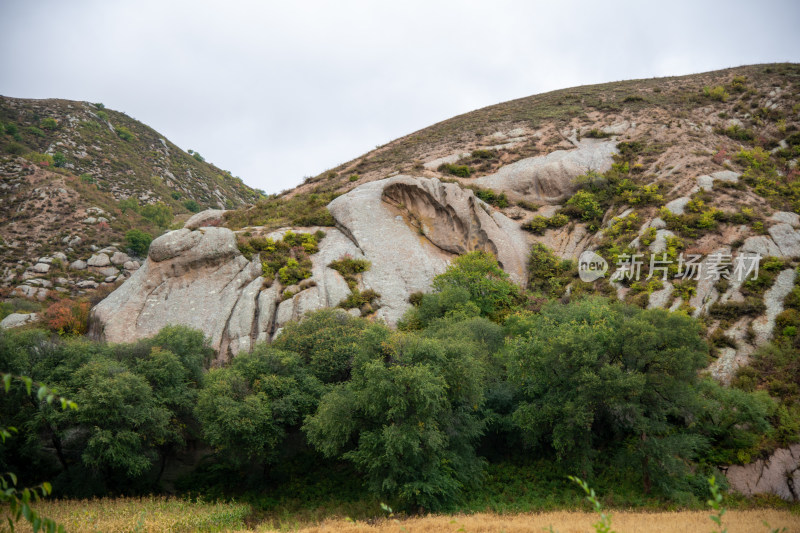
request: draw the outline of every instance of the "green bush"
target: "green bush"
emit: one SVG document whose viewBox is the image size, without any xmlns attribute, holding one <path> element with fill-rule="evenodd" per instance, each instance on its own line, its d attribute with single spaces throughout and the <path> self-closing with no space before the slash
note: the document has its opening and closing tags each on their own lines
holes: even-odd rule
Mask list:
<svg viewBox="0 0 800 533">
<path fill-rule="evenodd" d="M 304 418 L 314 412 L 318 399 L 323 391 L 322 384 L 307 369 L 298 355 L 261 344 L 249 353 L 238 354 L 229 367 L 213 369 L 205 376 L 203 389 L 199 393 L 195 411 L 206 440 L 218 453 L 223 462 L 242 468 L 254 462 L 260 465 L 272 464 L 280 458 L 280 446 L 291 430 L 299 428 Z"/>
<path fill-rule="evenodd" d="M 31 152 L 24 155 L 25 158 L 34 163 L 44 166 L 54 165 L 54 158 L 48 154 L 35 152 Z"/>
<path fill-rule="evenodd" d="M 460 177 L 467 178 L 471 176 L 472 170 L 469 166 L 465 165 L 459 165 L 447 163 L 443 163 L 436 169 L 440 172 Z"/>
<path fill-rule="evenodd" d="M 477 186 L 469 186 L 468 188 L 472 190 L 476 196 L 488 204 L 501 208 L 505 208 L 510 205 L 507 196 L 503 193 L 498 193 L 491 189 L 482 188 Z"/>
<path fill-rule="evenodd" d="M 742 127 L 737 124 L 733 124 L 724 130 L 725 135 L 731 138 L 736 140 L 747 141 L 751 141 L 755 139 L 755 133 L 751 129 L 747 129 Z"/>
<path fill-rule="evenodd" d="M 6 153 L 13 155 L 21 155 L 27 152 L 27 150 L 24 145 L 16 142 L 9 142 L 5 147 Z"/>
<path fill-rule="evenodd" d="M 346 280 L 351 279 L 355 276 L 368 270 L 371 266 L 370 262 L 364 259 L 355 259 L 348 255 L 346 255 L 328 264 L 328 267 L 338 271 Z"/>
<path fill-rule="evenodd" d="M 40 121 L 40 126 L 45 129 L 50 130 L 54 130 L 58 128 L 58 123 L 55 119 L 51 117 L 47 117 Z"/>
<path fill-rule="evenodd" d="M 545 296 L 553 298 L 563 295 L 567 287 L 575 278 L 578 272 L 572 261 L 559 259 L 546 245 L 536 242 L 531 248 L 528 263 L 528 280 L 529 290 L 535 293 L 539 292 Z"/>
<path fill-rule="evenodd" d="M 371 312 L 375 309 L 375 301 L 380 299 L 381 295 L 372 289 L 367 289 L 361 292 L 358 288 L 353 288 L 350 294 L 338 304 L 338 307 L 345 309 L 362 309 L 362 317 Z"/>
<path fill-rule="evenodd" d="M 115 131 L 120 138 L 125 141 L 130 141 L 135 138 L 134 134 L 127 128 L 123 126 L 116 126 Z"/>
<path fill-rule="evenodd" d="M 709 98 L 716 101 L 724 102 L 729 99 L 729 95 L 723 86 L 716 86 L 712 88 L 705 87 L 703 91 L 704 95 Z"/>
<path fill-rule="evenodd" d="M 584 137 L 591 138 L 608 138 L 613 134 L 608 133 L 596 128 L 593 128 L 583 135 Z"/>
<path fill-rule="evenodd" d="M 349 379 L 353 360 L 359 352 L 363 330 L 370 324 L 366 319 L 355 318 L 340 310 L 324 309 L 305 315 L 301 321 L 292 321 L 285 325 L 280 335 L 272 343 L 273 349 L 289 351 L 299 354 L 312 373 L 323 383 L 338 383 Z"/>
<path fill-rule="evenodd" d="M 202 210 L 202 206 L 192 199 L 190 199 L 183 202 L 183 206 L 188 210 L 193 213 L 196 213 Z"/>
<path fill-rule="evenodd" d="M 477 306 L 481 315 L 497 321 L 502 321 L 519 302 L 521 294 L 520 288 L 510 280 L 508 275 L 500 268 L 494 255 L 488 252 L 477 250 L 460 256 L 453 260 L 446 272 L 435 277 L 433 281 L 433 288 L 437 291 L 441 292 L 448 288 L 457 288 L 466 290 L 470 296 L 470 300 Z"/>
<path fill-rule="evenodd" d="M 564 210 L 565 214 L 570 214 L 585 221 L 599 220 L 603 214 L 603 210 L 595 195 L 593 193 L 583 190 L 578 190 L 566 203 L 567 209 Z"/>
<path fill-rule="evenodd" d="M 62 152 L 57 152 L 53 154 L 53 165 L 56 167 L 64 167 L 67 161 L 66 155 Z"/>
<path fill-rule="evenodd" d="M 138 209 L 139 214 L 160 228 L 167 228 L 172 223 L 174 216 L 171 208 L 167 205 L 160 201 L 153 204 L 148 204 Z"/>
<path fill-rule="evenodd" d="M 130 252 L 139 257 L 146 257 L 150 245 L 153 239 L 152 235 L 146 232 L 137 229 L 133 229 L 126 232 L 125 237 L 126 247 Z"/>
<path fill-rule="evenodd" d="M 31 134 L 38 137 L 45 137 L 46 135 L 44 131 L 34 126 L 27 127 L 27 131 Z"/>
<path fill-rule="evenodd" d="M 472 151 L 471 156 L 478 159 L 492 159 L 497 157 L 497 153 L 492 150 L 478 149 Z"/>
</svg>

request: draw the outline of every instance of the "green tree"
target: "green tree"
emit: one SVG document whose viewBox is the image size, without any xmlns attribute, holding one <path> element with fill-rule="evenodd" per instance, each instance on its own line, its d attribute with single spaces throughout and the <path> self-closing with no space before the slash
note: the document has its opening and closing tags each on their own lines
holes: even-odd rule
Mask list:
<svg viewBox="0 0 800 533">
<path fill-rule="evenodd" d="M 340 310 L 326 309 L 307 314 L 302 321 L 291 322 L 286 325 L 280 335 L 272 344 L 273 348 L 294 352 L 300 355 L 311 372 L 323 383 L 336 383 L 349 379 L 352 362 L 359 349 L 362 334 L 368 323 L 366 319 L 356 318 Z"/>
<path fill-rule="evenodd" d="M 694 459 L 706 442 L 702 436 L 688 429 L 698 410 L 698 372 L 707 362 L 707 347 L 700 334 L 700 325 L 686 315 L 659 310 L 644 310 L 616 302 L 594 298 L 567 305 L 552 303 L 544 307 L 540 314 L 515 319 L 511 327 L 522 334 L 511 342 L 509 357 L 509 377 L 520 389 L 523 398 L 514 413 L 514 419 L 529 443 L 549 446 L 559 459 L 572 461 L 586 472 L 591 468 L 594 456 L 601 449 L 624 455 L 626 465 L 634 458 L 646 493 L 654 482 L 669 481 L 669 474 L 681 473 L 685 460 Z"/>
<path fill-rule="evenodd" d="M 52 488 L 49 482 L 44 482 L 37 486 L 18 488 L 18 478 L 14 472 L 6 472 L 0 475 L 0 504 L 8 505 L 8 512 L 6 518 L 10 531 L 15 531 L 17 523 L 23 518 L 29 522 L 34 531 L 42 531 L 63 533 L 65 529 L 53 520 L 39 515 L 32 507 L 31 503 L 51 494 Z M 63 397 L 57 395 L 56 391 L 43 384 L 37 383 L 27 376 L 19 376 L 9 373 L 0 373 L 5 394 L 9 393 L 13 381 L 18 383 L 24 388 L 26 396 L 30 397 L 35 389 L 36 402 L 50 404 L 55 403 L 59 404 L 62 410 L 77 409 L 77 404 Z M 5 443 L 8 438 L 18 431 L 16 427 L 0 425 L 0 442 Z"/>
<path fill-rule="evenodd" d="M 433 287 L 435 291 L 442 293 L 447 289 L 462 289 L 468 292 L 470 301 L 476 305 L 481 315 L 496 321 L 502 321 L 519 302 L 521 292 L 518 286 L 509 280 L 509 276 L 500 268 L 494 255 L 488 252 L 477 250 L 463 255 L 456 258 L 446 272 L 435 277 L 433 281 Z"/>
<path fill-rule="evenodd" d="M 304 428 L 310 442 L 325 455 L 350 461 L 362 472 L 371 491 L 385 498 L 397 498 L 407 508 L 439 509 L 454 502 L 465 488 L 477 482 L 482 472 L 482 462 L 475 453 L 474 447 L 483 425 L 478 412 L 483 400 L 484 363 L 475 356 L 470 340 L 458 339 L 446 342 L 398 332 L 394 333 L 382 326 L 374 325 L 365 332 L 361 353 L 355 358 L 351 380 L 333 387 L 321 400 L 317 412 L 306 420 Z"/>
<path fill-rule="evenodd" d="M 82 406 L 75 419 L 86 437 L 82 455 L 83 463 L 99 472 L 104 479 L 109 480 L 119 477 L 134 478 L 144 475 L 157 459 L 156 447 L 166 441 L 169 431 L 170 411 L 158 402 L 146 378 L 133 372 L 118 362 L 108 359 L 96 359 L 82 366 L 75 375 L 74 381 L 78 388 L 76 399 Z"/>
<path fill-rule="evenodd" d="M 239 467 L 246 465 L 248 461 L 256 461 L 265 467 L 279 457 L 281 444 L 289 431 L 298 429 L 304 417 L 313 411 L 322 392 L 322 385 L 304 366 L 300 357 L 290 352 L 281 351 L 260 344 L 251 353 L 238 355 L 230 367 L 213 369 L 206 375 L 204 388 L 200 392 L 195 412 L 207 442 L 217 450 L 224 461 Z"/>
<path fill-rule="evenodd" d="M 141 230 L 133 229 L 125 233 L 126 248 L 136 256 L 142 257 L 146 256 L 150 245 L 153 239 L 152 235 Z"/>
</svg>

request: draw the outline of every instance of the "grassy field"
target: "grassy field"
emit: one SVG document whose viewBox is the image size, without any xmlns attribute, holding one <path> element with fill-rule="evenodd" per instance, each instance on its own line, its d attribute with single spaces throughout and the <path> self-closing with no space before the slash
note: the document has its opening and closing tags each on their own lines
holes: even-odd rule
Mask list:
<svg viewBox="0 0 800 533">
<path fill-rule="evenodd" d="M 115 533 L 132 532 L 242 532 L 295 531 L 307 533 L 345 532 L 523 532 L 551 530 L 562 533 L 593 532 L 592 524 L 598 521 L 598 515 L 585 512 L 564 511 L 510 514 L 479 513 L 467 515 L 433 515 L 400 519 L 381 518 L 372 520 L 328 519 L 318 524 L 298 523 L 290 517 L 258 524 L 249 518 L 250 506 L 238 503 L 207 503 L 155 497 L 147 498 L 48 501 L 37 504 L 38 511 L 65 526 L 67 532 Z M 707 511 L 649 512 L 630 511 L 611 511 L 613 530 L 622 533 L 643 533 L 672 532 L 691 533 L 710 532 L 715 529 Z M 723 516 L 723 525 L 729 533 L 754 533 L 785 529 L 785 533 L 800 533 L 800 515 L 792 511 L 773 509 L 730 510 Z M 18 531 L 31 531 L 22 526 Z"/>
<path fill-rule="evenodd" d="M 168 532 L 215 532 L 239 530 L 245 527 L 245 517 L 250 514 L 250 506 L 246 504 L 193 502 L 162 497 L 112 499 L 108 498 L 89 500 L 52 500 L 37 502 L 34 508 L 42 516 L 53 519 L 70 533 L 76 532 L 109 533 L 145 532 L 151 533 Z M 32 531 L 29 527 L 22 526 L 17 531 Z"/>
</svg>

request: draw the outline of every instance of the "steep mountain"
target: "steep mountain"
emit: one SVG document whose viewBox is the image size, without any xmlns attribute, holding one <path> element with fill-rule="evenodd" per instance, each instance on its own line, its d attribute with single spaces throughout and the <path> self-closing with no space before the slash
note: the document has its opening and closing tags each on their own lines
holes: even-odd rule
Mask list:
<svg viewBox="0 0 800 533">
<path fill-rule="evenodd" d="M 727 382 L 755 349 L 775 335 L 796 336 L 800 322 L 797 262 L 800 257 L 800 175 L 796 169 L 800 148 L 800 66 L 784 64 L 750 66 L 683 77 L 630 81 L 568 89 L 512 101 L 459 116 L 397 140 L 323 174 L 282 195 L 261 200 L 251 207 L 207 216 L 218 227 L 222 215 L 226 228 L 204 229 L 202 221 L 155 242 L 145 269 L 94 310 L 93 334 L 118 342 L 152 334 L 167 322 L 179 321 L 207 329 L 222 360 L 278 333 L 284 323 L 316 308 L 339 305 L 355 313 L 397 323 L 418 292 L 430 290 L 431 281 L 457 255 L 473 250 L 492 252 L 512 278 L 530 290 L 532 299 L 592 293 L 610 295 L 644 307 L 679 309 L 705 321 L 716 359 L 710 371 Z M 608 271 L 598 279 L 580 280 L 577 259 L 587 250 L 608 263 Z M 201 304 L 203 294 L 217 294 L 208 272 L 219 272 L 224 264 L 231 271 L 223 286 L 228 296 Z M 357 275 L 341 267 L 349 261 L 364 261 Z M 285 236 L 290 226 L 310 240 Z M 118 315 L 137 328 L 120 327 Z"/>
<path fill-rule="evenodd" d="M 156 131 L 124 114 L 97 104 L 60 100 L 30 100 L 0 97 L 0 201 L 3 206 L 0 216 L 0 273 L 5 292 L 41 300 L 56 297 L 52 291 L 78 294 L 118 278 L 123 280 L 137 265 L 136 258 L 126 257 L 125 233 L 134 228 L 156 237 L 177 220 L 183 221 L 193 213 L 209 207 L 234 208 L 259 198 L 262 194 L 244 185 L 241 180 L 205 161 L 200 154 L 184 152 Z M 89 261 L 94 254 L 105 248 L 110 258 L 119 251 L 114 264 L 102 258 Z"/>
</svg>

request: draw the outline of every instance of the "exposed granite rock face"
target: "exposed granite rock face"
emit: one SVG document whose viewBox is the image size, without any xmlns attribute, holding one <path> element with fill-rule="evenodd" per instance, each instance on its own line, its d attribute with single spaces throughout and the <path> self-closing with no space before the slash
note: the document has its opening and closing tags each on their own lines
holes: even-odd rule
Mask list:
<svg viewBox="0 0 800 533">
<path fill-rule="evenodd" d="M 795 230 L 790 224 L 784 223 L 779 223 L 769 228 L 768 232 L 779 249 L 783 257 L 793 258 L 800 257 L 800 231 Z"/>
<path fill-rule="evenodd" d="M 228 324 L 235 307 L 243 296 L 257 297 L 245 289 L 255 280 L 260 280 L 261 268 L 257 261 L 249 262 L 238 252 L 233 232 L 224 228 L 208 228 L 196 231 L 182 229 L 168 233 L 153 241 L 146 261 L 128 280 L 92 310 L 90 320 L 90 335 L 112 342 L 130 342 L 154 335 L 165 326 L 171 324 L 182 324 L 202 330 L 211 339 L 211 343 L 224 357 L 230 344 Z"/>
<path fill-rule="evenodd" d="M 452 256 L 477 249 L 491 251 L 515 281 L 524 284 L 528 242 L 518 225 L 480 200 L 469 190 L 433 179 L 399 176 L 365 184 L 334 200 L 329 207 L 340 228 L 326 228 L 318 253 L 312 255 L 312 276 L 297 294 L 283 300 L 284 288 L 277 282 L 266 288 L 258 255 L 249 262 L 237 249 L 234 231 L 219 227 L 184 228 L 165 234 L 152 242 L 146 262 L 121 286 L 93 309 L 90 318 L 90 335 L 112 342 L 129 342 L 154 335 L 168 324 L 182 324 L 204 331 L 223 362 L 242 350 L 249 350 L 255 342 L 271 339 L 287 321 L 301 318 L 306 312 L 338 305 L 351 291 L 340 274 L 327 265 L 345 255 L 370 260 L 371 268 L 361 276 L 360 289 L 371 288 L 381 294 L 377 316 L 394 325 L 409 306 L 408 299 L 412 292 L 429 290 L 433 277 L 445 270 Z M 281 230 L 266 236 L 281 238 Z"/>
<path fill-rule="evenodd" d="M 478 185 L 506 192 L 513 196 L 536 202 L 557 203 L 569 197 L 577 189 L 573 179 L 589 171 L 604 172 L 610 168 L 613 161 L 612 157 L 616 152 L 616 143 L 611 141 L 599 141 L 588 139 L 578 143 L 574 150 L 558 150 L 543 156 L 527 158 L 502 167 L 497 173 L 475 179 Z"/>
<path fill-rule="evenodd" d="M 792 267 L 779 272 L 772 287 L 764 293 L 764 302 L 766 306 L 766 310 L 764 315 L 755 319 L 752 323 L 752 327 L 756 335 L 756 345 L 767 343 L 772 337 L 776 317 L 784 310 L 783 302 L 786 297 L 793 289 L 796 275 L 796 270 Z"/>
<path fill-rule="evenodd" d="M 800 444 L 795 444 L 787 449 L 778 449 L 767 459 L 760 459 L 750 464 L 742 466 L 736 465 L 727 468 L 726 475 L 732 489 L 747 496 L 752 496 L 758 494 L 774 494 L 785 500 L 792 501 L 800 501 Z"/>
<path fill-rule="evenodd" d="M 500 264 L 516 283 L 525 285 L 526 279 L 525 265 L 529 247 L 527 238 L 517 224 L 478 199 L 471 191 L 450 183 L 443 183 L 436 179 L 418 178 L 402 175 L 365 184 L 330 202 L 329 209 L 340 228 L 373 265 L 363 275 L 363 283 L 381 294 L 379 316 L 391 324 L 395 324 L 409 306 L 408 295 L 418 291 L 428 291 L 434 276 L 443 272 L 454 255 L 478 249 L 495 253 Z"/>
</svg>

